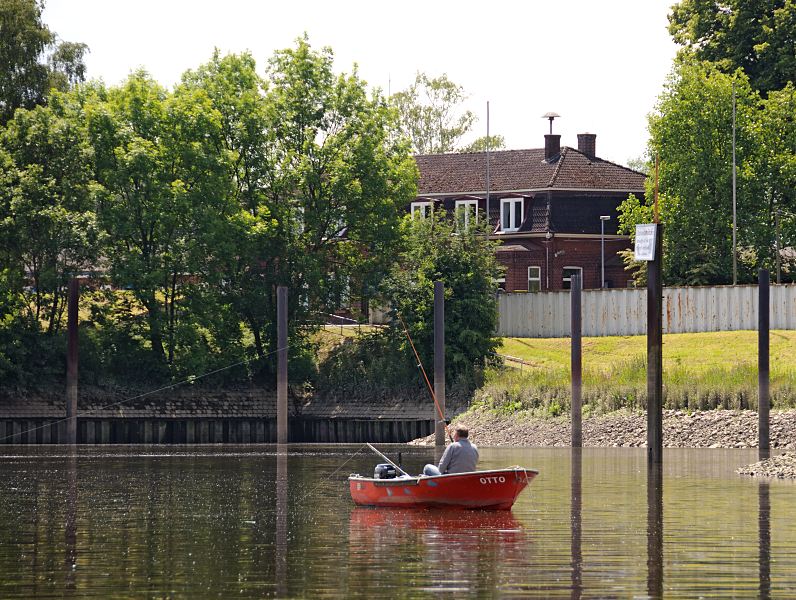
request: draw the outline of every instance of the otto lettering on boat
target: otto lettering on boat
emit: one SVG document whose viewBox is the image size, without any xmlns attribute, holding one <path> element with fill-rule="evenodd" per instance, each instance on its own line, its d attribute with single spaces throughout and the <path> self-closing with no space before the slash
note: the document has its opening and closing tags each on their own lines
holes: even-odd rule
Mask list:
<svg viewBox="0 0 796 600">
<path fill-rule="evenodd" d="M 483 485 L 494 483 L 505 483 L 506 479 L 502 476 L 497 477 L 481 477 L 479 482 Z"/>
</svg>

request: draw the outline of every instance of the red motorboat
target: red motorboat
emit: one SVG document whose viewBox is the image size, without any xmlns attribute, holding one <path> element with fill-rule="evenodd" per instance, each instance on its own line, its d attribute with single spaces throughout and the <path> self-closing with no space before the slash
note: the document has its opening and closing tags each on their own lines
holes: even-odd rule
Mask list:
<svg viewBox="0 0 796 600">
<path fill-rule="evenodd" d="M 417 508 L 438 507 L 473 509 L 491 509 L 506 510 L 510 509 L 522 491 L 539 472 L 517 466 L 503 469 L 431 476 L 409 476 L 405 474 L 391 478 L 373 478 L 354 475 L 349 476 L 350 491 L 353 501 L 358 505 L 363 506 Z"/>
</svg>

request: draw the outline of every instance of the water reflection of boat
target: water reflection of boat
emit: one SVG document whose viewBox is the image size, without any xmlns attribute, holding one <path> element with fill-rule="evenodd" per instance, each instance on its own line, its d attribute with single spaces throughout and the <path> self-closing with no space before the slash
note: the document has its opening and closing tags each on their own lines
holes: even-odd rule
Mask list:
<svg viewBox="0 0 796 600">
<path fill-rule="evenodd" d="M 351 512 L 349 525 L 352 531 L 372 531 L 381 528 L 392 528 L 422 530 L 432 530 L 440 532 L 448 532 L 484 530 L 512 533 L 520 531 L 521 525 L 510 511 L 474 510 L 470 511 L 452 510 L 422 510 L 403 508 L 397 508 L 385 511 L 364 507 L 354 507 Z"/>
<path fill-rule="evenodd" d="M 538 473 L 538 471 L 517 467 L 505 469 L 431 476 L 411 477 L 406 476 L 387 479 L 370 478 L 356 475 L 349 476 L 351 498 L 356 504 L 362 506 L 420 508 L 438 507 L 457 508 L 510 509 L 522 491 Z"/>
</svg>

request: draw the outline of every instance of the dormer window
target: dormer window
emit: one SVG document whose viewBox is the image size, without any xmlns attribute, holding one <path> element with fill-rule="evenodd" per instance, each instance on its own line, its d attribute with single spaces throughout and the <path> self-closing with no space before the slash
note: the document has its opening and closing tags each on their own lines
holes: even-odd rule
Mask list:
<svg viewBox="0 0 796 600">
<path fill-rule="evenodd" d="M 518 230 L 522 222 L 523 212 L 523 198 L 503 198 L 501 201 L 501 230 L 504 232 L 513 232 Z"/>
<path fill-rule="evenodd" d="M 432 203 L 429 201 L 417 201 L 411 203 L 411 214 L 414 219 L 417 215 L 421 218 L 426 218 L 430 215 L 432 208 Z"/>
<path fill-rule="evenodd" d="M 455 209 L 457 228 L 458 229 L 463 231 L 469 228 L 471 224 L 477 223 L 478 219 L 478 204 L 477 200 L 457 200 L 455 203 Z"/>
</svg>

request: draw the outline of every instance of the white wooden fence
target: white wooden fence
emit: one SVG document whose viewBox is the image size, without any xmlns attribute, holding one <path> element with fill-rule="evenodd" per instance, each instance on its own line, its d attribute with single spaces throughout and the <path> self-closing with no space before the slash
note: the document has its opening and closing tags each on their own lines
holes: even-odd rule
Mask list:
<svg viewBox="0 0 796 600">
<path fill-rule="evenodd" d="M 738 286 L 692 287 L 671 287 L 663 289 L 663 333 L 677 333 L 757 329 L 758 289 L 756 285 Z M 513 293 L 503 294 L 498 297 L 499 321 L 497 335 L 512 337 L 568 337 L 570 333 L 570 291 L 561 292 Z M 607 289 L 603 290 L 583 290 L 582 295 L 582 324 L 584 336 L 628 335 L 646 335 L 646 289 Z M 796 284 L 780 285 L 772 284 L 770 290 L 770 329 L 796 329 Z"/>
</svg>

